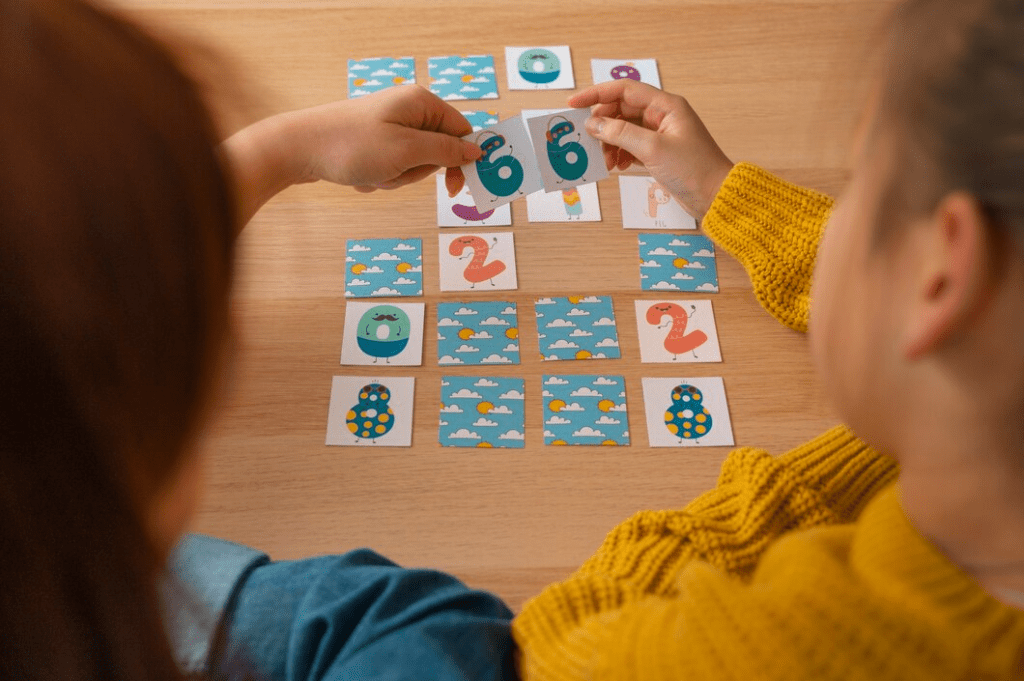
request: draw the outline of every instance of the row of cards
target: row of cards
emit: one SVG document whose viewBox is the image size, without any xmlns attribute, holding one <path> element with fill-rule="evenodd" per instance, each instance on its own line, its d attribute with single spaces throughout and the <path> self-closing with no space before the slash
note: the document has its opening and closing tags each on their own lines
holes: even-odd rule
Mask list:
<svg viewBox="0 0 1024 681">
<path fill-rule="evenodd" d="M 493 210 L 516 199 L 543 190 L 547 192 L 563 191 L 606 178 L 608 174 L 600 142 L 586 131 L 585 123 L 590 116 L 590 109 L 536 110 L 531 117 L 516 116 L 467 135 L 463 139 L 480 147 L 483 155 L 477 161 L 461 166 L 477 211 Z"/>
<path fill-rule="evenodd" d="M 697 230 L 696 220 L 687 213 L 662 185 L 650 176 L 620 175 L 618 180 L 622 214 L 622 224 L 624 229 L 669 230 Z M 600 222 L 602 218 L 597 184 L 590 183 L 555 192 L 539 191 L 526 196 L 528 222 Z M 487 227 L 512 225 L 511 206 L 507 204 L 483 211 L 477 209 L 466 185 L 454 198 L 448 196 L 443 173 L 436 175 L 437 221 L 439 227 L 463 227 L 472 226 Z"/>
<path fill-rule="evenodd" d="M 439 283 L 441 291 L 471 291 L 482 292 L 518 289 L 514 233 L 507 232 L 469 234 L 449 232 L 439 235 Z M 420 238 L 351 240 L 347 242 L 345 296 L 349 298 L 394 297 L 414 297 L 423 295 L 422 242 Z M 641 290 L 716 293 L 719 289 L 714 247 L 709 238 L 699 234 L 641 233 L 638 237 Z"/>
<path fill-rule="evenodd" d="M 501 365 L 520 365 L 521 351 L 517 303 L 508 301 L 441 303 L 437 304 L 437 361 L 440 366 Z M 424 303 L 372 303 L 348 302 L 346 312 L 341 358 L 342 365 L 419 366 L 423 363 Z M 621 355 L 616 320 L 611 298 L 606 296 L 544 297 L 535 302 L 539 355 L 544 360 L 618 359 Z M 722 358 L 711 300 L 636 300 L 635 305 L 641 360 L 645 363 L 664 363 L 721 362 Z"/>
<path fill-rule="evenodd" d="M 445 101 L 497 99 L 498 93 L 494 59 L 493 55 L 453 55 L 428 58 L 429 89 Z M 564 46 L 505 47 L 508 89 L 513 90 L 556 89 L 575 89 L 570 47 Z M 385 58 L 353 59 L 348 60 L 348 92 L 350 98 L 360 97 L 392 86 L 416 83 L 414 57 Z M 631 79 L 662 87 L 655 59 L 591 59 L 593 83 L 622 79 Z"/>
<path fill-rule="evenodd" d="M 523 448 L 525 444 L 525 379 L 505 377 L 443 376 L 441 380 L 438 439 L 441 446 L 484 448 Z M 625 382 L 621 375 L 549 375 L 542 378 L 544 445 L 630 445 Z M 332 384 L 326 444 L 344 446 L 411 446 L 415 384 L 414 377 L 380 377 L 334 376 Z M 732 446 L 734 441 L 723 381 L 720 377 L 666 378 L 642 378 L 648 438 L 651 447 Z"/>
</svg>

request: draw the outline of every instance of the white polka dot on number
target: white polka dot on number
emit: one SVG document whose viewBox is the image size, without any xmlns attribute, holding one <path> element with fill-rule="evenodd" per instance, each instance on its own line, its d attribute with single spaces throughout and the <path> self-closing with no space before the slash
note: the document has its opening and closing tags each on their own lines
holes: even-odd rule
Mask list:
<svg viewBox="0 0 1024 681">
<path fill-rule="evenodd" d="M 511 168 L 507 166 L 502 166 L 498 171 L 498 176 L 502 179 L 506 180 L 510 178 L 512 174 Z"/>
<path fill-rule="evenodd" d="M 364 412 L 364 416 L 371 418 L 377 415 L 378 414 L 377 410 L 373 409 L 369 409 Z"/>
<path fill-rule="evenodd" d="M 689 402 L 691 398 L 690 397 L 689 395 L 683 395 L 682 400 L 683 398 L 683 401 Z"/>
<path fill-rule="evenodd" d="M 687 409 L 682 412 L 684 418 L 691 418 L 694 416 L 694 412 L 691 410 Z"/>
<path fill-rule="evenodd" d="M 566 156 L 567 163 L 572 164 L 576 163 L 578 157 L 575 152 L 569 152 Z"/>
<path fill-rule="evenodd" d="M 376 401 L 378 398 L 379 397 L 375 394 L 370 396 L 370 400 L 372 401 Z"/>
<path fill-rule="evenodd" d="M 543 62 L 541 61 L 535 61 L 533 66 L 533 70 L 536 72 L 540 72 L 544 70 L 545 66 Z"/>
</svg>

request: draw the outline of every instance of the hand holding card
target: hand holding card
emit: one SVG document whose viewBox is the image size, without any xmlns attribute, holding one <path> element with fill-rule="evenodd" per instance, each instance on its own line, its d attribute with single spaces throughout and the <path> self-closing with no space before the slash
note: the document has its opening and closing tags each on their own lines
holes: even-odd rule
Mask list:
<svg viewBox="0 0 1024 681">
<path fill-rule="evenodd" d="M 480 147 L 482 155 L 479 159 L 461 167 L 477 210 L 490 210 L 509 203 L 515 199 L 541 189 L 541 181 L 531 147 L 529 136 L 521 117 L 513 117 L 490 127 L 461 138 Z"/>
<path fill-rule="evenodd" d="M 568 189 L 580 185 L 594 182 L 609 176 L 603 160 L 601 143 L 587 132 L 585 124 L 590 115 L 588 109 L 570 109 L 548 115 L 532 117 L 527 120 L 544 189 L 549 192 Z"/>
<path fill-rule="evenodd" d="M 622 78 L 590 87 L 570 98 L 569 105 L 575 107 L 594 107 L 592 127 L 587 129 L 605 144 L 605 155 L 608 164 L 624 170 L 636 160 L 643 164 L 653 177 L 679 201 L 687 213 L 699 219 L 706 213 L 733 165 L 715 141 L 699 117 L 686 100 L 629 78 Z"/>
</svg>

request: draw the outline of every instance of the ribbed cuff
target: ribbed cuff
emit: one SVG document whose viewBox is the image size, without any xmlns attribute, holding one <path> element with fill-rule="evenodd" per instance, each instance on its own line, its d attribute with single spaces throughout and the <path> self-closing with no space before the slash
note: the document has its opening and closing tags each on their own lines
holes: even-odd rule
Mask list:
<svg viewBox="0 0 1024 681">
<path fill-rule="evenodd" d="M 743 265 L 750 277 L 759 302 L 781 322 L 799 331 L 807 331 L 810 285 L 818 243 L 833 205 L 833 200 L 824 194 L 789 183 L 750 163 L 739 163 L 730 172 L 701 224 L 705 233 Z"/>
<path fill-rule="evenodd" d="M 837 426 L 805 444 L 779 457 L 779 461 L 805 482 L 807 487 L 815 491 L 824 505 L 830 508 L 842 522 L 853 522 L 860 514 L 868 503 L 884 489 L 894 483 L 898 475 L 898 466 L 895 460 L 874 450 L 857 437 L 845 426 Z"/>
</svg>

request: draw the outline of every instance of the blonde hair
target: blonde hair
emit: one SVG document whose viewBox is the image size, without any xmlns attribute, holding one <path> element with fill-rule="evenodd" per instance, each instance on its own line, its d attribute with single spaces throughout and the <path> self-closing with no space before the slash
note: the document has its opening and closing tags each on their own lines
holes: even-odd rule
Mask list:
<svg viewBox="0 0 1024 681">
<path fill-rule="evenodd" d="M 907 0 L 894 10 L 883 59 L 883 75 L 876 129 L 896 142 L 898 170 L 902 177 L 889 201 L 902 213 L 918 214 L 933 209 L 944 195 L 960 189 L 974 195 L 994 224 L 1013 230 L 1024 246 L 1024 4 L 1016 0 Z"/>
</svg>

